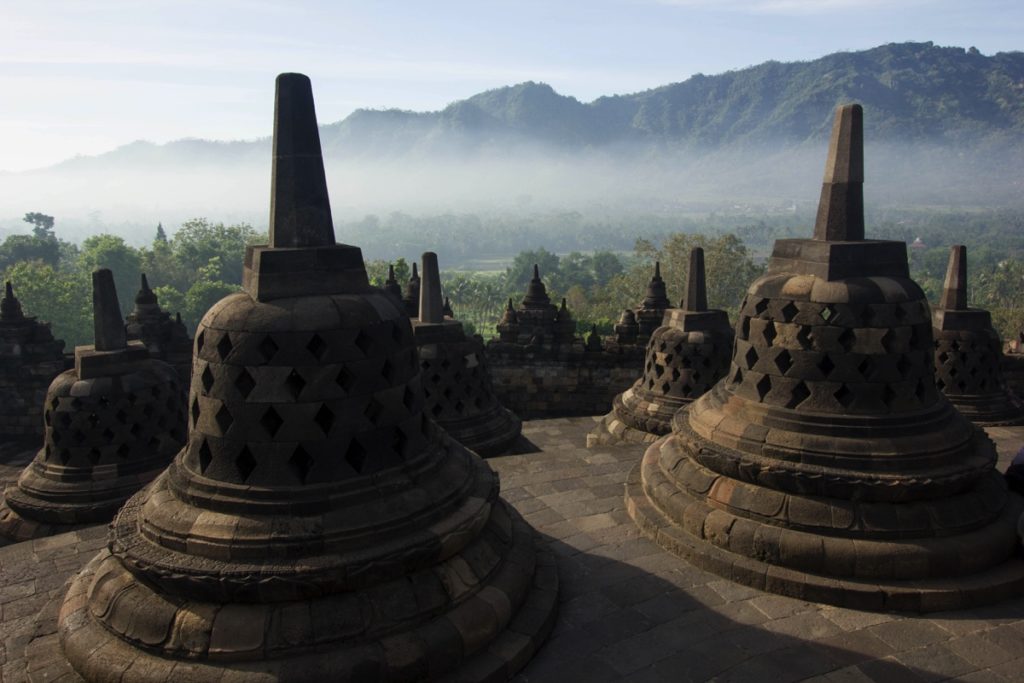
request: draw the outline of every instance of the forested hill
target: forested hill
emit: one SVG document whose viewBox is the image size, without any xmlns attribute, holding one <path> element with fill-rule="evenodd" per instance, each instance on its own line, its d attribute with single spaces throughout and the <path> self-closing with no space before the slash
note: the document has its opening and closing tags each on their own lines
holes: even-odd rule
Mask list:
<svg viewBox="0 0 1024 683">
<path fill-rule="evenodd" d="M 556 92 L 547 84 L 528 82 L 484 92 L 428 113 L 393 110 L 357 110 L 342 121 L 322 126 L 322 141 L 327 154 L 395 156 L 501 150 L 511 143 L 533 142 L 564 149 L 597 149 L 625 144 L 713 149 L 763 143 L 786 146 L 825 138 L 831 125 L 831 113 L 837 102 L 858 101 L 866 107 L 866 138 L 872 142 L 933 142 L 1000 147 L 1024 142 L 1024 51 L 983 55 L 973 48 L 941 47 L 928 43 L 891 44 L 863 51 L 835 53 L 809 62 L 770 62 L 713 76 L 696 75 L 685 81 L 634 94 L 607 96 L 586 104 Z M 263 158 L 267 144 L 265 140 L 229 143 L 186 140 L 159 146 L 137 142 L 104 155 L 112 161 L 173 162 L 191 158 L 200 163 L 237 160 L 241 157 Z M 88 163 L 88 159 L 77 159 L 65 164 Z"/>
<path fill-rule="evenodd" d="M 874 142 L 895 139 L 907 142 L 940 140 L 973 143 L 986 139 L 1024 136 L 1024 51 L 985 56 L 973 49 L 935 46 L 931 43 L 891 44 L 860 52 L 835 53 L 813 61 L 790 63 L 771 62 L 714 76 L 696 75 L 685 81 L 634 94 L 604 97 L 587 104 L 559 94 L 546 84 L 530 82 L 481 93 L 431 114 L 393 111 L 359 111 L 324 130 L 330 145 L 358 148 L 386 145 L 395 150 L 461 138 L 488 141 L 507 136 L 519 136 L 567 147 L 596 146 L 619 142 L 666 142 L 712 147 L 757 141 L 799 142 L 826 136 L 831 123 L 831 113 L 837 102 L 858 101 L 865 105 L 867 134 Z"/>
</svg>

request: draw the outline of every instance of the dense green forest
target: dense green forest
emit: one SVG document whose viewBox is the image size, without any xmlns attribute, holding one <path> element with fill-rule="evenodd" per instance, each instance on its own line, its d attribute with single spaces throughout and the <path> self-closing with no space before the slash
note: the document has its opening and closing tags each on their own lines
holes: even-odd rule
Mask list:
<svg viewBox="0 0 1024 683">
<path fill-rule="evenodd" d="M 660 262 L 671 300 L 682 298 L 690 247 L 698 245 L 705 247 L 709 303 L 734 313 L 749 283 L 760 274 L 774 239 L 808 235 L 810 216 L 779 216 L 758 220 L 716 216 L 682 218 L 631 230 L 622 222 L 603 223 L 603 231 L 618 232 L 611 250 L 564 250 L 566 230 L 562 238 L 540 235 L 527 223 L 518 228 L 511 218 L 493 224 L 474 217 L 455 221 L 457 238 L 445 233 L 438 217 L 418 218 L 402 215 L 389 221 L 385 239 L 392 239 L 396 274 L 402 284 L 409 278 L 411 261 L 431 243 L 440 256 L 444 294 L 450 297 L 457 317 L 472 330 L 490 337 L 508 299 L 520 300 L 536 262 L 554 302 L 565 296 L 582 332 L 594 324 L 607 334 L 623 309 L 635 306 L 643 297 L 655 260 Z M 76 245 L 58 238 L 55 218 L 35 211 L 24 216 L 32 231 L 7 237 L 0 246 L 0 270 L 12 281 L 27 313 L 52 323 L 55 335 L 72 345 L 92 342 L 90 273 L 99 266 L 113 269 L 123 311 L 130 311 L 144 271 L 166 311 L 180 313 L 190 332 L 211 304 L 240 286 L 245 246 L 266 241 L 266 237 L 247 224 L 227 225 L 199 218 L 185 222 L 169 235 L 162 225 L 155 226 L 151 244 L 137 249 L 116 236 L 100 233 Z M 989 309 L 1003 338 L 1014 338 L 1024 327 L 1024 212 L 1004 210 L 967 213 L 908 211 L 881 212 L 869 218 L 869 237 L 907 241 L 912 275 L 934 302 L 942 287 L 950 246 L 966 242 L 969 252 L 969 294 L 971 305 Z M 494 235 L 493 260 L 477 269 L 451 269 L 460 243 L 469 238 L 474 227 L 476 240 Z M 382 285 L 387 275 L 388 260 L 368 259 L 367 270 L 373 285 Z M 501 252 L 500 245 L 542 243 L 536 249 Z M 565 219 L 581 226 L 595 225 L 570 214 Z"/>
</svg>

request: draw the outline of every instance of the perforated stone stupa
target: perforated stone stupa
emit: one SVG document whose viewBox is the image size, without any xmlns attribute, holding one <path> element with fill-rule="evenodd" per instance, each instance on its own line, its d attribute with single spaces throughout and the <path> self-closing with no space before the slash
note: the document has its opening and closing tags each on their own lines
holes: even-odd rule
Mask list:
<svg viewBox="0 0 1024 683">
<path fill-rule="evenodd" d="M 1010 395 L 1001 372 L 1002 344 L 998 334 L 992 326 L 991 316 L 988 310 L 967 307 L 967 263 L 966 246 L 959 245 L 952 247 L 941 300 L 932 312 L 937 386 L 964 416 L 979 425 L 1019 424 L 1024 417 L 1022 409 L 1016 398 Z"/>
<path fill-rule="evenodd" d="M 173 317 L 160 307 L 157 296 L 150 287 L 146 274 L 142 273 L 140 291 L 135 295 L 133 311 L 127 315 L 125 321 L 128 338 L 142 341 L 152 356 L 171 364 L 179 373 L 183 385 L 187 386 L 191 373 L 192 342 L 184 325 L 178 317 Z"/>
<path fill-rule="evenodd" d="M 417 264 L 413 262 L 412 269 L 412 273 L 403 293 L 402 300 L 407 316 L 414 319 L 418 315 L 420 298 L 421 280 L 417 268 Z"/>
<path fill-rule="evenodd" d="M 64 370 L 63 341 L 54 339 L 49 325 L 24 314 L 21 304 L 14 294 L 12 285 L 9 280 L 5 285 L 5 292 L 0 304 L 0 444 L 21 445 L 32 442 L 38 443 L 38 437 L 43 434 L 43 406 L 47 388 L 54 377 Z"/>
<path fill-rule="evenodd" d="M 660 262 L 656 262 L 654 272 L 651 279 L 648 283 L 645 296 L 635 311 L 635 315 L 638 325 L 638 341 L 644 343 L 649 339 L 656 329 L 662 326 L 665 313 L 672 305 L 667 295 L 667 288 L 660 271 Z"/>
<path fill-rule="evenodd" d="M 679 409 L 702 395 L 727 373 L 733 337 L 726 312 L 720 310 L 709 310 L 707 303 L 703 248 L 697 247 L 691 250 L 686 294 L 679 308 L 665 310 L 662 325 L 653 332 L 647 345 L 643 374 L 630 388 L 615 397 L 611 410 L 587 437 L 588 446 L 622 441 L 651 442 L 670 431 L 672 418 Z"/>
<path fill-rule="evenodd" d="M 518 438 L 521 431 L 521 420 L 502 407 L 494 394 L 482 341 L 476 337 L 467 337 L 460 322 L 444 317 L 437 257 L 432 251 L 422 256 L 421 302 L 418 319 L 412 322 L 419 355 L 425 398 L 424 411 L 454 439 L 484 457 L 496 455 L 506 451 Z"/>
<path fill-rule="evenodd" d="M 420 370 L 410 319 L 388 294 L 370 286 L 359 248 L 335 243 L 310 83 L 299 73 L 278 76 L 274 127 L 270 245 L 247 248 L 242 291 L 224 298 L 207 312 L 197 329 L 187 445 L 155 483 L 129 501 L 112 524 L 109 547 L 88 563 L 72 584 L 59 614 L 59 633 L 68 661 L 86 681 L 161 680 L 324 681 L 504 680 L 527 662 L 552 625 L 558 579 L 552 558 L 519 515 L 498 496 L 498 479 L 485 462 L 443 434 L 424 414 Z"/>
<path fill-rule="evenodd" d="M 61 373 L 51 383 L 43 405 L 45 430 L 43 446 L 15 483 L 6 489 L 0 512 L 0 538 L 15 542 L 67 531 L 83 524 L 95 524 L 109 521 L 126 500 L 163 470 L 184 442 L 186 419 L 180 382 L 172 366 L 152 358 L 141 341 L 127 342 L 111 271 L 102 269 L 93 273 L 94 345 L 75 347 L 75 368 Z"/>
<path fill-rule="evenodd" d="M 954 609 L 1020 594 L 1024 586 L 1024 561 L 1015 555 L 1019 544 L 1015 527 L 1024 505 L 1002 482 L 992 441 L 955 410 L 935 387 L 931 315 L 921 288 L 909 278 L 905 243 L 864 239 L 862 109 L 848 104 L 837 111 L 813 239 L 777 240 L 766 274 L 751 285 L 736 324 L 736 344 L 728 377 L 673 418 L 672 433 L 651 445 L 627 482 L 626 506 L 640 528 L 666 548 L 701 567 L 744 584 L 805 599 L 867 609 L 924 611 Z"/>
</svg>

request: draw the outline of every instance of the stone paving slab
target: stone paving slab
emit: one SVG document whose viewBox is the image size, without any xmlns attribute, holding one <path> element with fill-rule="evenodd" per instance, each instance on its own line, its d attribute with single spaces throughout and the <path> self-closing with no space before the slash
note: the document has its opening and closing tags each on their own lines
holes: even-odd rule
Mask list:
<svg viewBox="0 0 1024 683">
<path fill-rule="evenodd" d="M 643 537 L 624 511 L 623 482 L 644 449 L 640 444 L 586 450 L 584 439 L 598 418 L 572 418 L 524 422 L 523 436 L 541 451 L 489 459 L 500 474 L 504 495 L 547 539 L 557 558 L 562 588 L 560 612 L 552 637 L 516 679 L 520 683 L 583 681 L 675 682 L 680 681 L 818 681 L 823 683 L 902 682 L 953 680 L 987 682 L 1024 681 L 1024 597 L 997 605 L 966 611 L 915 616 L 854 611 L 763 593 L 698 570 Z M 0 548 L 0 681 L 79 681 L 62 660 L 55 631 L 56 615 L 68 578 L 106 543 L 105 525 Z M 1001 468 L 1024 443 L 1024 427 L 999 427 L 988 430 L 999 448 Z"/>
</svg>

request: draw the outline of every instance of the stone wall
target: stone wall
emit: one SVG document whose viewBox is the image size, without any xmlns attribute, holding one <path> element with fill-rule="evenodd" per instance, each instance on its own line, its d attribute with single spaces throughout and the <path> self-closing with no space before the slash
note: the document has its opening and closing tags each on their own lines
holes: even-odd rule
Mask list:
<svg viewBox="0 0 1024 683">
<path fill-rule="evenodd" d="M 602 415 L 610 410 L 613 398 L 633 384 L 642 373 L 645 347 L 641 345 L 618 346 L 612 345 L 601 351 L 585 351 L 580 344 L 550 348 L 538 348 L 494 341 L 487 344 L 487 354 L 494 390 L 503 406 L 524 419 L 592 415 Z"/>
</svg>

